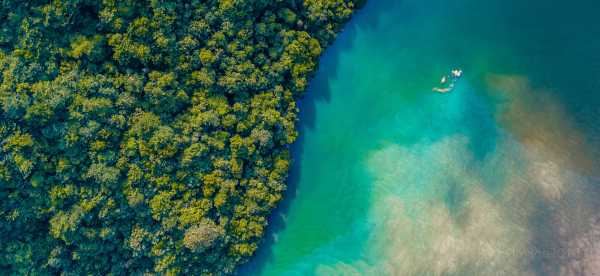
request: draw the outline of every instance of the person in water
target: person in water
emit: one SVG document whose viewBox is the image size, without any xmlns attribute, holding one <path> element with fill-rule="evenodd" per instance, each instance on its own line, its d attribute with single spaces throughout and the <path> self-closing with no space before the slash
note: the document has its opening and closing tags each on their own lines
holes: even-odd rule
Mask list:
<svg viewBox="0 0 600 276">
<path fill-rule="evenodd" d="M 434 92 L 445 93 L 449 92 L 453 89 L 453 85 L 451 85 L 447 88 L 441 88 L 435 87 L 432 89 Z"/>
<path fill-rule="evenodd" d="M 462 75 L 462 70 L 458 69 L 454 69 L 453 71 L 452 69 L 452 76 L 455 78 L 460 78 Z"/>
<path fill-rule="evenodd" d="M 443 76 L 440 82 L 442 84 L 446 84 L 446 83 L 450 77 L 451 81 L 448 87 L 444 88 L 435 87 L 432 89 L 434 92 L 445 93 L 452 91 L 454 87 L 454 85 L 458 78 L 462 76 L 463 71 L 459 69 L 454 69 L 453 71 L 452 69 L 450 76 Z"/>
</svg>

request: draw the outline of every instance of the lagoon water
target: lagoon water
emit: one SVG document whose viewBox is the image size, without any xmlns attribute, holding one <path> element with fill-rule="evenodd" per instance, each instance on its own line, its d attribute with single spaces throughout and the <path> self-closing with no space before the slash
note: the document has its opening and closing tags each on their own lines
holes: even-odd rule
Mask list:
<svg viewBox="0 0 600 276">
<path fill-rule="evenodd" d="M 290 177 L 290 188 L 280 209 L 273 215 L 267 239 L 255 258 L 241 270 L 241 274 L 258 275 L 600 275 L 600 38 L 599 1 L 579 0 L 565 2 L 501 0 L 371 0 L 353 18 L 322 58 L 320 68 L 301 104 L 300 138 L 293 148 L 294 165 Z M 464 74 L 451 93 L 443 94 L 431 92 L 442 76 L 455 68 L 463 68 Z"/>
</svg>

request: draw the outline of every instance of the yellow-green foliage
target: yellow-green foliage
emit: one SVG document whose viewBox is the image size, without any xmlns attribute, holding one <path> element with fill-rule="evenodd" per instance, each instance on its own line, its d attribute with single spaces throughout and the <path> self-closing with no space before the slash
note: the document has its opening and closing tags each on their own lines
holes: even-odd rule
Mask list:
<svg viewBox="0 0 600 276">
<path fill-rule="evenodd" d="M 290 162 L 288 147 L 296 138 L 297 101 L 317 66 L 319 56 L 355 8 L 354 0 L 255 1 L 245 0 L 210 1 L 75 0 L 28 1 L 0 0 L 0 237 L 0 275 L 216 275 L 233 273 L 236 266 L 254 253 L 266 229 L 268 215 L 282 196 Z"/>
</svg>

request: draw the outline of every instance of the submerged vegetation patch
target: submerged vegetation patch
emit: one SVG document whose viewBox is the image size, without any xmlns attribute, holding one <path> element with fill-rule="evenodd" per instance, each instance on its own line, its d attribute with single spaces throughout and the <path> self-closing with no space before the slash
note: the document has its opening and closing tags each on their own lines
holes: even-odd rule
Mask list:
<svg viewBox="0 0 600 276">
<path fill-rule="evenodd" d="M 228 274 L 254 253 L 267 225 L 267 216 L 281 198 L 285 185 L 290 159 L 287 146 L 296 139 L 297 100 L 305 89 L 323 48 L 331 42 L 360 0 L 309 0 L 263 1 L 237 0 L 209 1 L 66 0 L 48 1 L 6 1 L 0 1 L 0 172 L 0 270 L 10 274 L 116 275 L 153 273 L 164 274 Z"/>
</svg>

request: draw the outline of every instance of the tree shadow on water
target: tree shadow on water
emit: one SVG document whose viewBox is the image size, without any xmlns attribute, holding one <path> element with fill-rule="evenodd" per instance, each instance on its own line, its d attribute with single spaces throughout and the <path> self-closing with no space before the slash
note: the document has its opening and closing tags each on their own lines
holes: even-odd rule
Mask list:
<svg viewBox="0 0 600 276">
<path fill-rule="evenodd" d="M 297 102 L 299 110 L 299 122 L 297 126 L 299 133 L 297 140 L 291 145 L 290 150 L 293 161 L 289 173 L 287 183 L 287 189 L 284 193 L 283 198 L 276 209 L 271 214 L 268 219 L 269 223 L 264 237 L 255 255 L 238 269 L 237 275 L 259 275 L 263 273 L 266 266 L 274 261 L 273 247 L 277 241 L 277 235 L 286 229 L 286 219 L 291 205 L 296 197 L 301 179 L 301 162 L 304 150 L 306 131 L 315 129 L 316 117 L 316 102 L 331 102 L 331 81 L 340 78 L 338 70 L 341 54 L 353 48 L 359 30 L 366 30 L 377 27 L 377 17 L 372 14 L 379 14 L 385 10 L 386 3 L 393 3 L 393 1 L 383 0 L 379 1 L 372 1 L 368 3 L 354 14 L 352 20 L 346 24 L 333 43 L 324 52 L 319 62 L 319 67 L 302 99 Z"/>
</svg>

